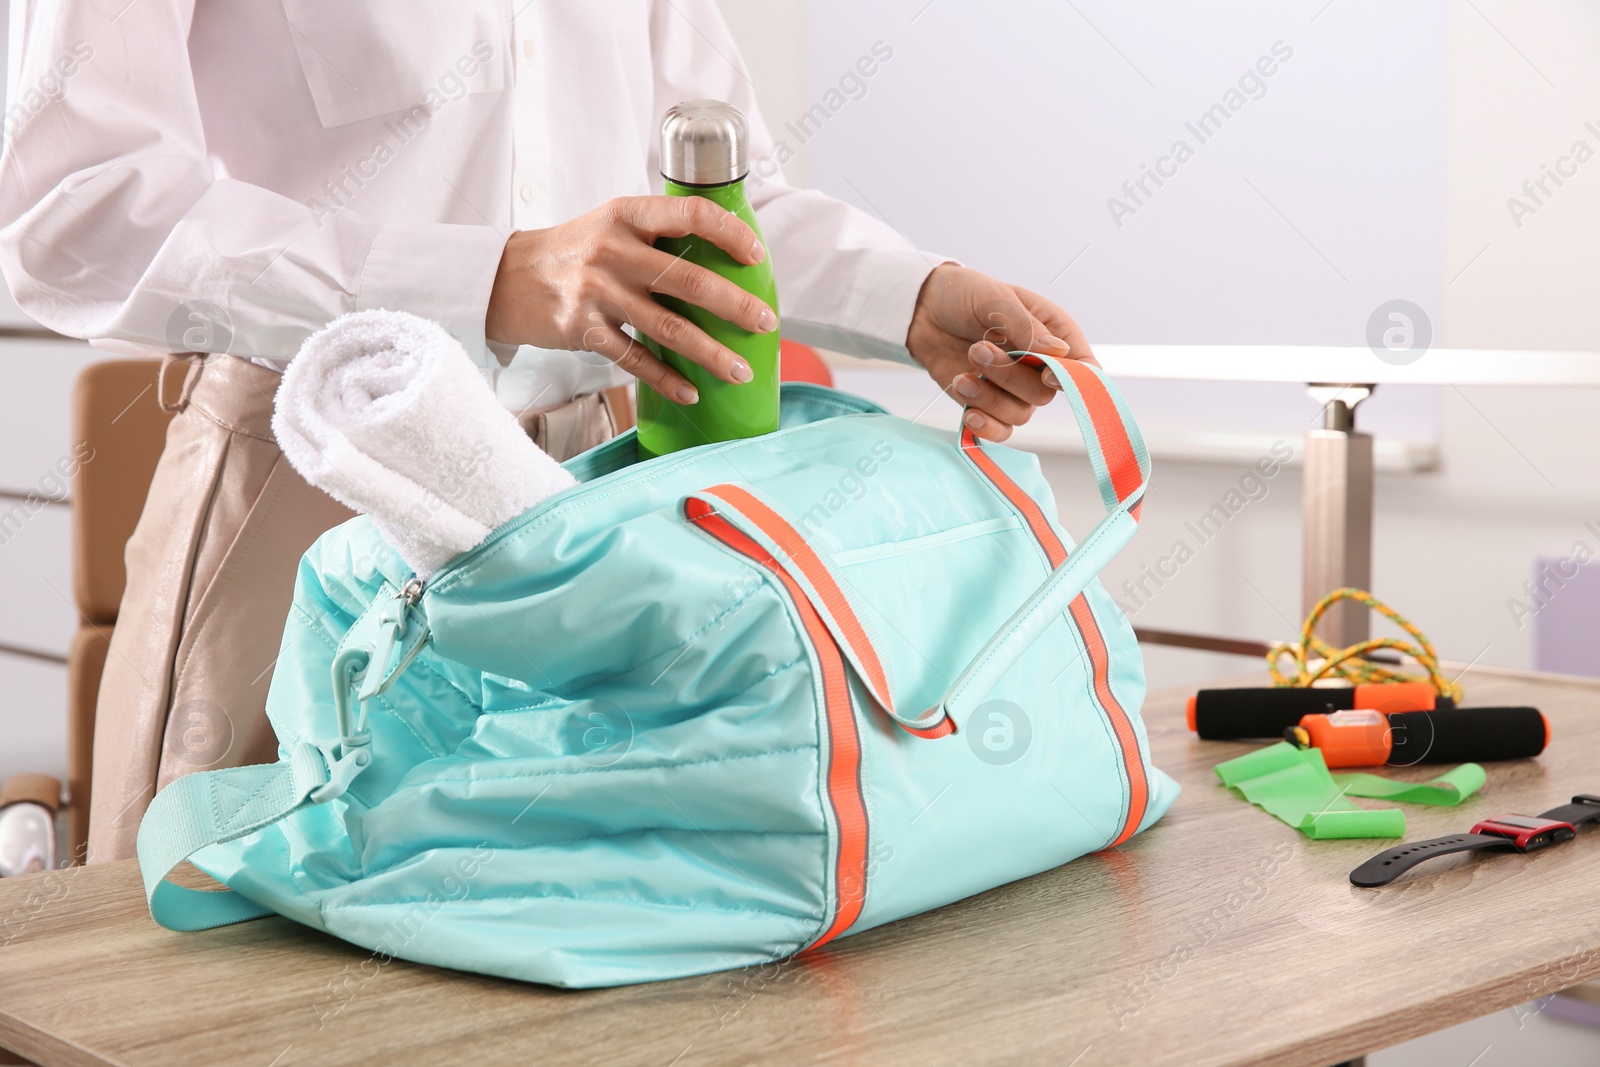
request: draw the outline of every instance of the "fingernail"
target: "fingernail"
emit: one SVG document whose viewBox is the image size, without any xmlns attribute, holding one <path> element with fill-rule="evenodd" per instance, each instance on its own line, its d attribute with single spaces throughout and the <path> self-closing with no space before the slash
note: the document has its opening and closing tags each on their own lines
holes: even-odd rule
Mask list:
<svg viewBox="0 0 1600 1067">
<path fill-rule="evenodd" d="M 983 415 L 975 411 L 970 411 L 965 417 L 966 424 L 973 430 L 980 430 L 985 426 L 987 421 Z"/>
<path fill-rule="evenodd" d="M 775 314 L 768 308 L 763 308 L 758 319 L 758 330 L 763 333 L 770 332 L 777 329 L 778 323 Z"/>
<path fill-rule="evenodd" d="M 693 386 L 685 384 L 678 387 L 675 394 L 679 403 L 689 405 L 697 403 L 698 399 L 698 392 Z"/>
<path fill-rule="evenodd" d="M 970 399 L 978 396 L 980 389 L 976 380 L 968 375 L 960 375 L 953 380 L 953 384 L 957 392 Z"/>
<path fill-rule="evenodd" d="M 750 257 L 752 264 L 760 264 L 766 257 L 766 250 L 758 238 L 753 243 L 751 248 Z"/>
<path fill-rule="evenodd" d="M 735 360 L 731 367 L 731 374 L 735 381 L 741 383 L 749 382 L 753 377 L 753 373 L 748 364 L 741 360 Z"/>
<path fill-rule="evenodd" d="M 1046 386 L 1052 389 L 1059 391 L 1061 387 L 1053 371 L 1047 368 L 1041 373 L 1041 379 Z"/>
<path fill-rule="evenodd" d="M 1008 356 L 986 343 L 975 345 L 971 352 L 981 362 L 987 365 L 999 365 L 1009 362 Z"/>
<path fill-rule="evenodd" d="M 1041 345 L 1070 352 L 1070 347 L 1068 343 L 1052 335 L 1045 335 L 1041 340 Z"/>
</svg>

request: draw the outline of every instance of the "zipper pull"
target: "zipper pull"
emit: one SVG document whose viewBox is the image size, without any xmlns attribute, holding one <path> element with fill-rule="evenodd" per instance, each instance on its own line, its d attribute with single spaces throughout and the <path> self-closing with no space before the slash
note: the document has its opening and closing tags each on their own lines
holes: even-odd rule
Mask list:
<svg viewBox="0 0 1600 1067">
<path fill-rule="evenodd" d="M 379 636 L 358 694 L 361 699 L 369 699 L 381 691 L 390 675 L 397 650 L 403 647 L 408 631 L 412 610 L 422 595 L 425 583 L 420 577 L 414 577 L 407 581 L 396 595 L 383 605 L 378 618 Z"/>
<path fill-rule="evenodd" d="M 392 646 L 405 636 L 409 611 L 419 600 L 424 590 L 424 581 L 419 577 L 413 577 L 407 581 L 390 601 L 385 604 L 379 615 L 379 621 L 392 650 Z M 383 666 L 387 667 L 386 660 L 380 660 Z"/>
</svg>

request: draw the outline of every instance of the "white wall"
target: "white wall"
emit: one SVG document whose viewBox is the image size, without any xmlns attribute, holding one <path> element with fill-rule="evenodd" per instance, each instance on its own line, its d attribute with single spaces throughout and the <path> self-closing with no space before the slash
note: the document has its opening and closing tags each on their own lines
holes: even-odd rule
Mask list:
<svg viewBox="0 0 1600 1067">
<path fill-rule="evenodd" d="M 1447 22 L 1445 0 L 1343 0 L 1334 6 L 1266 0 L 1041 3 L 1037 0 L 898 0 L 888 3 L 812 0 L 810 90 L 816 99 L 876 40 L 894 49 L 864 95 L 839 110 L 812 145 L 816 184 L 881 215 L 915 242 L 1062 301 L 1100 339 L 1129 343 L 1362 344 L 1367 319 L 1380 302 L 1405 296 L 1431 311 L 1436 302 L 1441 233 Z M 1197 131 L 1199 117 L 1221 103 L 1220 129 Z M 1144 174 L 1159 165 L 1170 174 L 1159 183 Z"/>
<path fill-rule="evenodd" d="M 1600 233 L 1600 6 L 1586 0 L 1476 0 L 1451 6 L 1445 260 L 1442 340 L 1451 346 L 1600 349 L 1600 317 L 1594 313 L 1596 282 L 1595 234 Z M 1521 188 L 1557 166 L 1579 139 L 1598 155 L 1582 165 L 1566 164 L 1577 173 L 1559 186 L 1548 180 L 1539 206 Z M 1506 202 L 1514 196 L 1537 210 L 1516 220 Z"/>
<path fill-rule="evenodd" d="M 807 89 L 807 6 L 805 0 L 720 0 L 720 7 L 739 44 L 765 118 L 775 130 L 810 107 Z M 811 154 L 809 146 L 791 141 L 797 155 L 783 166 L 784 177 L 793 185 L 811 185 Z"/>
</svg>

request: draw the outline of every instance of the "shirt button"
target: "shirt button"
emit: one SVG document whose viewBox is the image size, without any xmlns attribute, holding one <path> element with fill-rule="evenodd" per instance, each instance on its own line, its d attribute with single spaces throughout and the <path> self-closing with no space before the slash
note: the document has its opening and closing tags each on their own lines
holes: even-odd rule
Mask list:
<svg viewBox="0 0 1600 1067">
<path fill-rule="evenodd" d="M 526 203 L 531 203 L 537 194 L 537 190 L 533 183 L 529 182 L 524 182 L 519 189 L 519 196 L 522 201 Z"/>
<path fill-rule="evenodd" d="M 534 45 L 531 37 L 524 37 L 521 41 L 523 57 L 530 60 L 534 57 Z"/>
</svg>

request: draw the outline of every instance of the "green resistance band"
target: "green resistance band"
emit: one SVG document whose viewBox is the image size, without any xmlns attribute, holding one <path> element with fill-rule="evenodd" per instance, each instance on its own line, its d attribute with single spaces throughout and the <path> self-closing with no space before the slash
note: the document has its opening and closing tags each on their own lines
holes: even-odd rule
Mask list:
<svg viewBox="0 0 1600 1067">
<path fill-rule="evenodd" d="M 1366 773 L 1330 774 L 1318 748 L 1299 749 L 1285 741 L 1216 765 L 1215 770 L 1224 785 L 1240 792 L 1247 800 L 1315 840 L 1350 838 L 1399 838 L 1405 835 L 1405 816 L 1399 809 L 1370 810 L 1358 807 L 1344 798 L 1351 796 L 1442 806 L 1458 805 L 1484 785 L 1485 772 L 1478 763 L 1466 763 L 1427 783 L 1405 783 Z"/>
</svg>

